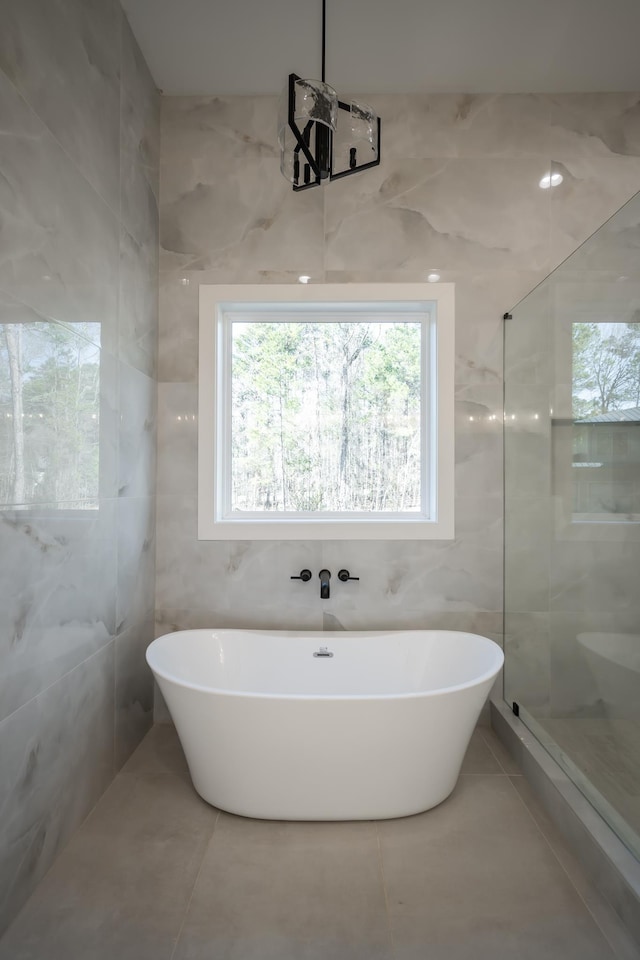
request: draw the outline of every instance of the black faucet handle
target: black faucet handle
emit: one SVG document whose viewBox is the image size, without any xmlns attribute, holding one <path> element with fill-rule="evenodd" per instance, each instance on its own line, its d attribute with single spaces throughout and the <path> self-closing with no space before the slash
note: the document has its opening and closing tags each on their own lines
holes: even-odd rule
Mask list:
<svg viewBox="0 0 640 960">
<path fill-rule="evenodd" d="M 311 571 L 307 569 L 302 569 L 299 576 L 291 576 L 290 579 L 295 580 L 303 580 L 301 581 L 306 582 L 311 579 L 312 575 Z"/>
<path fill-rule="evenodd" d="M 351 580 L 359 580 L 360 578 L 351 576 L 348 570 L 343 569 L 338 572 L 337 576 L 340 581 L 345 582 Z"/>
</svg>

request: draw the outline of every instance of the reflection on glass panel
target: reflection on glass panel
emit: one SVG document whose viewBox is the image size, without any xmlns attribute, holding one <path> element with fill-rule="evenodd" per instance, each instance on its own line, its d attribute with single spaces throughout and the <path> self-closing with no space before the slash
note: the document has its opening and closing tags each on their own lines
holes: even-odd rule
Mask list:
<svg viewBox="0 0 640 960">
<path fill-rule="evenodd" d="M 640 460 L 640 329 L 640 323 L 579 322 L 572 325 L 573 442 L 572 475 L 573 509 L 575 519 L 608 520 L 640 520 L 640 483 L 638 479 Z"/>
<path fill-rule="evenodd" d="M 357 322 L 233 322 L 232 340 L 232 509 L 250 511 L 341 511 L 409 512 L 421 510 L 421 381 L 421 322 Z"/>
<path fill-rule="evenodd" d="M 0 499 L 4 504 L 23 504 L 97 500 L 99 491 L 100 363 L 100 349 L 96 344 L 77 336 L 70 328 L 53 323 L 38 322 L 0 325 Z M 99 343 L 100 324 L 84 323 L 83 332 Z"/>
<path fill-rule="evenodd" d="M 513 310 L 505 326 L 505 407 L 510 410 L 520 405 L 529 416 L 508 422 L 505 437 L 505 699 L 517 702 L 519 716 L 633 853 L 640 859 L 640 278 L 637 253 L 640 240 L 640 193 Z M 533 433 L 530 416 L 542 411 L 545 396 L 549 405 L 549 428 Z M 551 486 L 545 484 L 548 466 Z"/>
</svg>

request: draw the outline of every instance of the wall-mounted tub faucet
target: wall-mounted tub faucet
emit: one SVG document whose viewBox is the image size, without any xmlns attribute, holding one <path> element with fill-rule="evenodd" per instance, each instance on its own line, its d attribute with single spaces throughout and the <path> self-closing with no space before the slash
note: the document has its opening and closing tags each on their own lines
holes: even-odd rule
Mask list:
<svg viewBox="0 0 640 960">
<path fill-rule="evenodd" d="M 322 569 L 319 573 L 321 587 L 320 592 L 321 599 L 330 599 L 330 586 L 331 572 L 327 569 Z M 291 580 L 300 580 L 307 583 L 313 575 L 309 569 L 302 569 L 299 575 L 290 577 Z M 342 583 L 350 580 L 359 580 L 359 577 L 352 577 L 347 569 L 342 569 L 337 574 L 338 578 Z"/>
<path fill-rule="evenodd" d="M 321 599 L 329 599 L 330 595 L 330 588 L 329 583 L 331 576 L 330 570 L 324 569 L 319 572 L 319 577 L 321 582 L 321 586 L 320 595 Z"/>
</svg>

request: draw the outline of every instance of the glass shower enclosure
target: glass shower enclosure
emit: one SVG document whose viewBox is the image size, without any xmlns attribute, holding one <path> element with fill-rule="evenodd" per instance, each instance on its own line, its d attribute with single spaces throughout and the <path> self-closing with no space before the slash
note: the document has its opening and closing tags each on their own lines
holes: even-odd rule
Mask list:
<svg viewBox="0 0 640 960">
<path fill-rule="evenodd" d="M 638 859 L 640 855 L 640 197 L 639 193 L 506 316 L 504 331 L 505 385 L 505 659 L 504 696 L 509 704 Z"/>
</svg>

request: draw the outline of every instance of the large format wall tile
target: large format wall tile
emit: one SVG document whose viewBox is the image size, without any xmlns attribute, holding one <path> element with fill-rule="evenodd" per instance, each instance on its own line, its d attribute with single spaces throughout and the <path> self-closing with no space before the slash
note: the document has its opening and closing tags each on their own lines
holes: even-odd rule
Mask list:
<svg viewBox="0 0 640 960">
<path fill-rule="evenodd" d="M 627 198 L 640 189 L 638 181 L 627 184 L 625 191 L 627 202 L 611 220 L 597 227 L 596 232 L 587 238 L 584 242 L 549 280 L 552 289 L 555 293 L 558 287 L 567 284 L 582 284 L 596 282 L 620 283 L 628 280 L 636 283 L 640 277 L 640 260 L 638 253 L 640 246 L 640 204 Z M 579 198 L 586 199 L 586 191 L 593 188 L 594 184 L 573 182 L 570 186 L 569 199 L 554 204 L 554 233 L 559 236 L 564 226 L 560 218 L 561 207 L 571 205 L 574 232 L 586 227 L 578 221 L 581 216 L 591 218 L 590 211 L 580 211 Z M 573 287 L 572 306 L 580 298 L 579 288 Z M 602 161 L 600 166 L 612 168 L 612 161 Z M 594 230 L 593 221 L 589 219 L 587 229 Z"/>
<path fill-rule="evenodd" d="M 153 186 L 149 179 L 149 173 L 140 163 L 140 142 L 138 133 L 132 124 L 123 123 L 120 129 L 121 139 L 120 162 L 120 206 L 122 222 L 127 231 L 141 244 L 155 244 L 158 228 L 158 208 Z"/>
<path fill-rule="evenodd" d="M 115 764 L 118 770 L 126 761 L 150 728 L 153 722 L 153 701 L 154 685 L 153 676 L 146 662 L 145 653 L 148 646 L 154 638 L 154 623 L 152 618 L 136 623 L 118 636 L 115 641 Z"/>
<path fill-rule="evenodd" d="M 195 496 L 197 492 L 198 414 L 198 400 L 197 385 L 193 383 L 175 383 L 171 382 L 158 384 L 158 452 L 157 491 L 158 495 Z"/>
<path fill-rule="evenodd" d="M 317 542 L 295 541 L 198 541 L 196 535 L 196 497 L 157 497 L 157 553 L 156 606 L 160 609 L 183 609 L 202 608 L 216 612 L 216 625 L 275 628 L 316 628 L 320 614 L 319 581 L 304 583 L 289 579 L 307 567 L 316 573 L 321 569 L 321 544 Z"/>
<path fill-rule="evenodd" d="M 159 190 L 160 139 L 159 135 L 160 117 L 160 95 L 127 20 L 123 15 L 122 19 L 121 112 L 121 124 L 130 128 L 129 143 L 137 143 L 137 154 L 142 168 L 157 198 Z"/>
<path fill-rule="evenodd" d="M 508 304 L 518 297 L 520 289 L 531 283 L 530 272 L 523 275 L 504 275 L 498 279 L 495 275 L 480 273 L 475 275 L 456 271 L 450 276 L 446 271 L 441 276 L 442 282 L 455 282 L 455 343 L 456 357 L 455 384 L 502 384 L 502 354 L 503 344 L 502 317 Z"/>
<path fill-rule="evenodd" d="M 122 30 L 122 73 L 120 116 L 120 210 L 123 224 L 139 244 L 157 247 L 158 227 L 159 161 L 159 139 L 160 99 L 136 41 L 124 16 Z"/>
<path fill-rule="evenodd" d="M 185 179 L 206 170 L 213 180 L 218 163 L 224 166 L 226 174 L 235 167 L 243 169 L 257 160 L 267 159 L 280 160 L 276 139 L 278 98 L 273 96 L 239 97 L 204 97 L 165 97 L 162 101 L 162 122 L 165 138 L 162 148 L 163 197 L 174 199 L 184 188 Z"/>
<path fill-rule="evenodd" d="M 477 497 L 482 494 L 498 497 L 502 496 L 502 387 L 496 384 L 484 385 L 463 385 L 456 388 L 455 395 L 455 489 L 457 497 Z"/>
<path fill-rule="evenodd" d="M 607 219 L 640 190 L 640 157 L 590 158 L 564 158 L 556 153 L 551 169 L 562 174 L 564 178 L 561 188 L 551 192 L 551 250 L 554 264 L 559 263 L 574 252 L 578 246 L 586 240 L 605 223 Z"/>
<path fill-rule="evenodd" d="M 504 445 L 509 467 L 505 475 L 505 497 L 517 500 L 549 496 L 551 491 L 551 428 L 550 413 L 553 394 L 549 387 L 537 385 L 520 385 L 516 383 L 506 385 L 504 414 L 505 422 Z"/>
<path fill-rule="evenodd" d="M 531 496 L 515 498 L 512 489 L 505 505 L 505 544 L 511 560 L 505 569 L 505 604 L 507 612 L 545 611 L 549 609 L 549 569 L 552 546 L 552 520 L 548 498 Z"/>
<path fill-rule="evenodd" d="M 159 96 L 117 0 L 9 0 L 3 6 L 0 40 L 0 218 L 2 225 L 0 262 L 0 584 L 3 600 L 0 616 L 0 929 L 5 927 L 114 774 L 114 728 L 117 738 L 116 763 L 123 762 L 147 729 L 151 716 L 151 679 L 144 663 L 144 646 L 151 637 L 154 594 L 155 373 L 157 349 Z"/>
<path fill-rule="evenodd" d="M 555 611 L 566 611 L 621 612 L 640 611 L 640 596 L 638 592 L 638 571 L 640 567 L 640 542 L 603 542 L 594 538 L 589 542 L 556 541 L 551 557 L 550 570 L 550 610 Z"/>
<path fill-rule="evenodd" d="M 121 359 L 151 377 L 155 377 L 156 371 L 158 344 L 158 292 L 157 287 L 158 265 L 158 254 L 157 243 L 153 238 L 145 243 L 138 242 L 125 229 L 120 230 L 120 244 L 118 350 Z"/>
<path fill-rule="evenodd" d="M 456 539 L 452 541 L 323 541 L 321 563 L 333 572 L 330 600 L 321 602 L 322 613 L 337 619 L 344 629 L 404 629 L 442 627 L 443 615 L 455 615 L 448 622 L 469 623 L 479 613 L 492 613 L 501 610 L 502 500 L 497 497 L 483 499 L 469 498 L 456 500 Z M 337 571 L 347 568 L 360 581 L 343 583 L 337 580 Z"/>
<path fill-rule="evenodd" d="M 0 765 L 3 773 L 0 784 L 0 929 L 4 928 L 48 869 L 69 836 L 90 811 L 114 775 L 114 644 L 111 643 L 0 723 Z"/>
<path fill-rule="evenodd" d="M 555 371 L 554 366 L 552 328 L 552 294 L 548 283 L 542 283 L 538 287 L 534 287 L 522 303 L 516 305 L 511 317 L 506 321 L 507 327 L 504 340 L 504 374 L 509 390 L 513 384 L 518 387 L 524 384 L 543 384 L 552 385 Z"/>
<path fill-rule="evenodd" d="M 156 467 L 156 439 L 155 435 L 157 402 L 155 382 L 134 367 L 122 362 L 119 365 L 119 406 L 120 414 L 118 492 L 120 497 L 146 498 L 154 492 Z"/>
<path fill-rule="evenodd" d="M 101 343 L 108 346 L 114 334 L 117 317 L 118 227 L 115 216 L 73 165 L 59 145 L 0 72 L 0 129 L 2 133 L 0 204 L 4 212 L 2 252 L 0 256 L 0 286 L 47 317 L 67 323 L 88 322 L 100 324 L 103 331 Z"/>
<path fill-rule="evenodd" d="M 200 279 L 198 275 L 184 271 L 177 273 L 166 265 L 167 257 L 161 252 L 160 264 L 158 371 L 158 383 L 170 381 L 179 382 L 197 382 L 198 372 L 198 338 L 199 282 L 208 282 Z"/>
<path fill-rule="evenodd" d="M 474 159 L 384 160 L 380 166 L 351 181 L 347 178 L 332 184 L 326 199 L 327 268 L 333 270 L 412 269 L 415 278 L 424 280 L 429 269 L 480 271 L 519 269 L 550 269 L 548 221 L 544 214 L 549 201 L 540 191 L 538 182 L 548 166 L 532 160 Z"/>
<path fill-rule="evenodd" d="M 419 157 L 530 158 L 546 159 L 558 153 L 564 156 L 584 156 L 640 155 L 640 98 L 637 93 L 604 94 L 475 94 L 371 95 L 368 99 L 382 118 L 384 156 L 395 159 Z"/>
<path fill-rule="evenodd" d="M 0 34 L 0 68 L 13 82 L 96 190 L 101 194 L 114 211 L 118 210 L 120 75 L 119 51 L 122 12 L 116 0 L 5 0 L 2 9 L 2 30 Z"/>
<path fill-rule="evenodd" d="M 35 509 L 0 513 L 0 578 L 4 598 L 0 615 L 0 690 L 1 718 L 5 717 L 108 643 L 116 631 L 116 572 L 115 501 L 101 501 L 96 510 L 92 503 L 44 504 Z"/>
<path fill-rule="evenodd" d="M 623 93 L 555 94 L 548 96 L 550 130 L 548 136 L 548 146 L 553 157 L 581 157 L 640 156 L 640 97 L 637 92 Z"/>
<path fill-rule="evenodd" d="M 458 157 L 489 158 L 546 158 L 549 154 L 548 142 L 550 105 L 548 97 L 534 94 L 480 94 L 412 94 L 408 95 L 377 95 L 368 99 L 381 116 L 384 156 L 392 159 Z"/>
<path fill-rule="evenodd" d="M 281 175 L 275 141 L 277 102 L 275 98 L 174 98 L 170 98 L 163 103 L 163 123 L 166 145 L 161 162 L 161 247 L 178 258 L 183 265 L 197 269 L 296 270 L 313 275 L 323 268 L 323 214 L 322 191 L 314 190 L 295 195 Z"/>
<path fill-rule="evenodd" d="M 161 245 L 164 250 L 179 256 L 194 269 L 234 269 L 240 265 L 248 269 L 258 267 L 264 270 L 294 270 L 312 275 L 322 268 L 323 259 L 322 231 L 323 227 L 322 196 L 318 190 L 295 196 L 280 174 L 278 161 L 260 160 L 244 164 L 241 171 L 233 168 L 225 172 L 216 165 L 209 170 L 202 169 L 195 160 L 185 168 L 183 182 L 172 199 L 170 191 L 162 199 Z"/>
<path fill-rule="evenodd" d="M 234 269 L 203 270 L 190 268 L 176 263 L 176 258 L 161 250 L 161 277 L 159 303 L 159 328 L 158 381 L 163 382 L 198 382 L 198 372 L 199 286 L 207 284 L 284 284 L 297 282 L 301 271 L 261 269 L 258 265 L 239 266 Z M 313 275 L 313 282 L 322 282 L 325 278 L 325 271 L 321 270 Z"/>
<path fill-rule="evenodd" d="M 140 622 L 153 620 L 155 577 L 155 497 L 140 498 L 124 497 L 116 502 L 117 516 L 117 633 L 121 632 Z"/>
<path fill-rule="evenodd" d="M 507 611 L 505 615 L 504 634 L 505 661 L 504 672 L 504 696 L 509 703 L 516 701 L 536 716 L 548 712 L 551 687 L 550 671 L 551 667 L 549 614 L 545 612 L 539 613 L 511 613 Z M 507 584 L 505 592 L 507 596 L 509 588 Z"/>
</svg>

